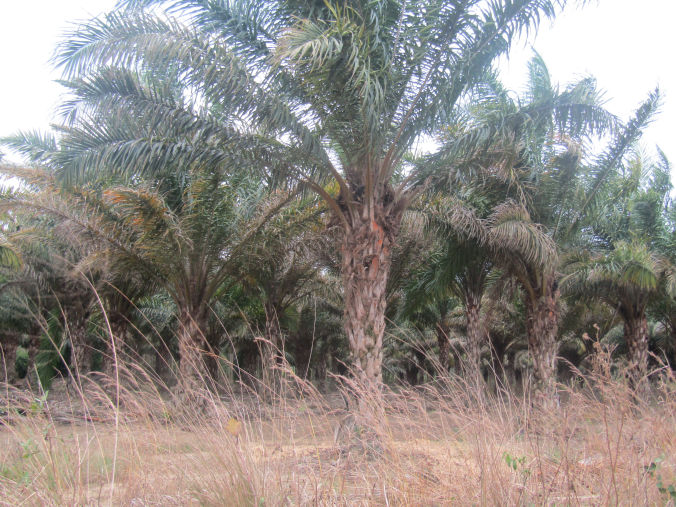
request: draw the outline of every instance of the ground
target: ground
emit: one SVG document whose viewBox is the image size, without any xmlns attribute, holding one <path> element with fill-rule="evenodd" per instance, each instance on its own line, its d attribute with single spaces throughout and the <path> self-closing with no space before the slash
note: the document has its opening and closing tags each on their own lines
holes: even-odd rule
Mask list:
<svg viewBox="0 0 676 507">
<path fill-rule="evenodd" d="M 503 393 L 479 402 L 451 380 L 419 388 L 385 392 L 381 418 L 368 421 L 369 433 L 352 421 L 340 393 L 320 394 L 308 384 L 285 390 L 284 396 L 260 398 L 251 392 L 234 390 L 218 399 L 212 396 L 194 412 L 152 389 L 122 389 L 119 408 L 94 381 L 81 388 L 58 386 L 46 397 L 5 387 L 0 444 L 0 505 L 297 505 L 547 505 L 666 504 L 676 499 L 676 399 L 671 383 L 656 384 L 652 399 L 637 402 L 623 383 L 598 381 L 592 391 L 567 390 L 560 407 L 541 408 L 528 400 Z M 370 435 L 365 445 L 354 445 L 364 433 Z M 370 446 L 376 434 L 377 450 Z"/>
</svg>

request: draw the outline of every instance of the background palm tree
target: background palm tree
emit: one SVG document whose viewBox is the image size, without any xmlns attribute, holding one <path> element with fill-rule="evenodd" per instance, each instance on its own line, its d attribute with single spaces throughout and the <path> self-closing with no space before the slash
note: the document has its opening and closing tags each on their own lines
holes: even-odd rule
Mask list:
<svg viewBox="0 0 676 507">
<path fill-rule="evenodd" d="M 73 189 L 65 201 L 59 194 L 61 189 L 7 201 L 6 206 L 36 210 L 56 217 L 70 228 L 67 234 L 61 234 L 61 240 L 71 242 L 79 239 L 88 245 L 88 250 L 77 262 L 79 269 L 96 272 L 96 265 L 100 271 L 102 260 L 108 260 L 107 267 L 118 271 L 111 278 L 122 278 L 122 273 L 137 273 L 144 279 L 166 289 L 176 305 L 178 316 L 178 342 L 181 379 L 185 393 L 191 393 L 208 379 L 202 355 L 208 348 L 205 335 L 209 306 L 225 281 L 236 274 L 235 265 L 245 251 L 245 246 L 259 234 L 268 218 L 287 201 L 285 193 L 271 198 L 262 186 L 246 177 L 225 182 L 216 174 L 192 173 L 183 177 L 183 188 L 174 188 L 163 195 L 151 184 L 134 188 L 120 186 L 108 188 L 97 196 L 96 192 Z M 88 312 L 71 297 L 64 305 L 68 329 L 78 330 L 85 325 Z M 94 296 L 88 285 L 85 292 L 91 302 Z M 40 176 L 50 182 L 53 178 L 43 171 Z M 157 185 L 167 188 L 166 180 Z M 79 336 L 74 330 L 70 335 Z"/>
<path fill-rule="evenodd" d="M 649 325 L 649 310 L 652 306 L 665 317 L 674 293 L 673 266 L 665 254 L 670 250 L 663 247 L 668 244 L 669 226 L 665 220 L 670 202 L 669 164 L 662 155 L 658 164 L 649 164 L 643 156 L 634 154 L 615 172 L 604 190 L 606 194 L 596 207 L 595 214 L 586 231 L 588 249 L 570 256 L 564 264 L 564 271 L 569 273 L 565 280 L 565 288 L 572 296 L 603 301 L 616 311 L 622 319 L 632 378 L 635 383 L 644 378 L 648 371 Z"/>
<path fill-rule="evenodd" d="M 274 369 L 281 361 L 286 349 L 284 327 L 287 311 L 302 300 L 308 299 L 318 288 L 318 271 L 321 267 L 317 257 L 317 250 L 321 247 L 323 238 L 321 232 L 325 226 L 322 219 L 323 210 L 316 200 L 306 198 L 293 201 L 266 224 L 265 231 L 256 241 L 250 243 L 242 257 L 239 268 L 239 277 L 244 288 L 261 301 L 265 321 L 264 342 L 261 347 L 262 351 L 261 355 L 265 385 L 270 387 L 274 376 Z"/>
<path fill-rule="evenodd" d="M 617 311 L 624 324 L 624 338 L 627 346 L 631 372 L 635 383 L 641 381 L 647 373 L 648 359 L 648 325 L 647 312 L 649 304 L 657 298 L 660 278 L 664 273 L 661 261 L 643 245 L 635 242 L 629 243 L 623 241 L 614 244 L 612 250 L 594 255 L 586 252 L 571 258 L 565 267 L 571 273 L 565 280 L 565 288 L 573 296 L 588 298 L 596 298 L 608 304 Z"/>
<path fill-rule="evenodd" d="M 481 349 L 486 344 L 487 332 L 481 315 L 482 301 L 486 287 L 487 278 L 494 265 L 488 251 L 477 238 L 456 233 L 456 228 L 460 223 L 461 217 L 453 212 L 457 210 L 458 200 L 439 194 L 429 197 L 421 211 L 425 216 L 429 235 L 437 240 L 417 272 L 411 278 L 407 302 L 412 308 L 424 304 L 436 304 L 440 320 L 436 323 L 441 365 L 446 372 L 449 366 L 448 336 L 450 329 L 448 321 L 453 305 L 449 299 L 456 298 L 463 305 L 466 327 L 466 339 L 464 346 L 466 357 L 463 365 L 473 387 L 480 393 L 483 388 L 483 378 L 481 372 Z M 473 188 L 467 192 L 459 190 L 456 194 L 468 208 L 474 203 L 474 211 L 488 201 L 473 193 Z"/>
<path fill-rule="evenodd" d="M 63 358 L 70 366 L 70 372 L 76 377 L 89 371 L 92 365 L 93 343 L 88 329 L 90 316 L 95 309 L 96 301 L 95 290 L 101 280 L 98 273 L 88 269 L 80 263 L 93 251 L 90 243 L 74 233 L 72 225 L 61 216 L 35 213 L 32 203 L 45 202 L 49 206 L 60 199 L 56 196 L 58 191 L 53 178 L 43 171 L 2 167 L 2 171 L 24 180 L 28 186 L 28 191 L 20 191 L 6 195 L 0 205 L 0 209 L 12 215 L 13 226 L 4 232 L 5 242 L 15 258 L 10 271 L 4 269 L 7 280 L 2 289 L 17 288 L 27 297 L 26 301 L 30 306 L 25 310 L 40 319 L 41 314 L 52 312 L 60 322 L 64 340 L 70 347 L 70 357 Z M 53 336 L 53 340 L 61 342 L 61 337 Z"/>
</svg>

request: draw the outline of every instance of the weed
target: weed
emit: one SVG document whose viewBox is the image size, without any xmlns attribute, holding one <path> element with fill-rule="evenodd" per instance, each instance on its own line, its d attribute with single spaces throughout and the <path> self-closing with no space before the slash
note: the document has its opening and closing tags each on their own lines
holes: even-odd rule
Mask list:
<svg viewBox="0 0 676 507">
<path fill-rule="evenodd" d="M 645 469 L 649 476 L 656 479 L 656 485 L 658 490 L 665 500 L 671 500 L 672 502 L 676 502 L 676 485 L 673 483 L 665 484 L 662 474 L 660 472 L 660 468 L 665 458 L 664 453 L 662 455 L 654 459 Z"/>
</svg>

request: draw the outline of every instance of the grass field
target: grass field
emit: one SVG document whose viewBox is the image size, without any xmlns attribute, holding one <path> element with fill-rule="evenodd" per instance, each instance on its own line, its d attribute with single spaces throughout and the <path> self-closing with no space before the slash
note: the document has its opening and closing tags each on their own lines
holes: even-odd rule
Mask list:
<svg viewBox="0 0 676 507">
<path fill-rule="evenodd" d="M 387 390 L 380 405 L 374 400 L 364 405 L 373 411 L 355 422 L 347 411 L 343 393 L 320 394 L 312 385 L 287 374 L 282 396 L 277 392 L 260 396 L 238 385 L 221 396 L 205 395 L 198 408 L 187 407 L 158 389 L 138 372 L 126 370 L 119 394 L 100 387 L 101 383 L 83 379 L 82 386 L 57 381 L 47 396 L 3 386 L 2 425 L 0 429 L 0 504 L 5 505 L 562 505 L 673 505 L 676 498 L 676 399 L 673 379 L 666 375 L 654 385 L 650 399 L 637 400 L 625 384 L 599 372 L 587 378 L 583 388 L 562 388 L 560 405 L 531 400 L 505 393 L 477 400 L 458 379 L 444 379 L 418 388 Z"/>
</svg>

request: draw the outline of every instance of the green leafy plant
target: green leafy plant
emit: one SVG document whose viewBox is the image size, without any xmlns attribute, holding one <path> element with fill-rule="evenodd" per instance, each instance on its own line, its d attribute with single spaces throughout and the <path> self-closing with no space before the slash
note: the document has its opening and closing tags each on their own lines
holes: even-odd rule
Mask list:
<svg viewBox="0 0 676 507">
<path fill-rule="evenodd" d="M 23 347 L 19 346 L 16 350 L 15 366 L 15 370 L 18 377 L 22 379 L 26 377 L 28 371 L 29 361 L 29 355 L 27 350 Z"/>
<path fill-rule="evenodd" d="M 49 392 L 47 389 L 42 396 L 34 398 L 29 407 L 31 415 L 37 415 L 43 412 L 46 405 Z"/>
<path fill-rule="evenodd" d="M 520 472 L 521 475 L 524 481 L 525 482 L 531 474 L 530 468 L 526 466 L 526 456 L 514 456 L 507 452 L 503 452 L 503 458 L 508 467 L 512 469 L 515 472 Z"/>
<path fill-rule="evenodd" d="M 673 482 L 666 485 L 662 476 L 659 472 L 661 465 L 664 460 L 664 455 L 661 455 L 653 460 L 649 465 L 645 467 L 646 471 L 651 477 L 656 479 L 656 485 L 661 495 L 667 500 L 676 501 L 676 486 Z"/>
<path fill-rule="evenodd" d="M 71 345 L 68 340 L 64 339 L 64 331 L 57 311 L 52 311 L 47 318 L 47 329 L 40 339 L 38 351 L 35 358 L 35 364 L 40 383 L 45 390 L 49 388 L 54 378 L 60 375 L 66 376 L 69 372 L 65 361 L 70 357 Z"/>
</svg>

